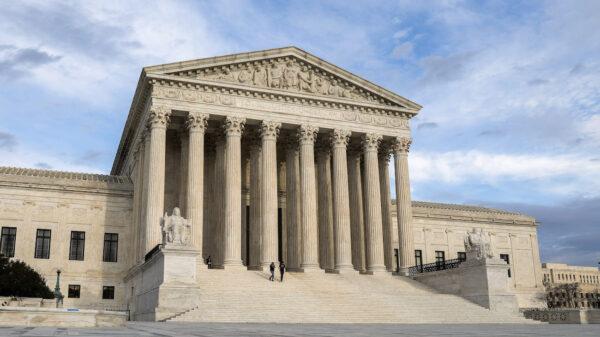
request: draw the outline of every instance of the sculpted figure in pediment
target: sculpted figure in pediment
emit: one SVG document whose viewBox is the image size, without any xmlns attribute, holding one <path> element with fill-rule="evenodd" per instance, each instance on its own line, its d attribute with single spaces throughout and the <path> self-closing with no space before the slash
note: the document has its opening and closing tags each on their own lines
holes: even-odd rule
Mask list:
<svg viewBox="0 0 600 337">
<path fill-rule="evenodd" d="M 281 88 L 282 86 L 282 71 L 277 63 L 273 63 L 270 69 L 269 70 L 268 83 L 269 81 L 268 86 L 272 88 Z"/>
<path fill-rule="evenodd" d="M 267 86 L 267 78 L 268 76 L 266 67 L 264 67 L 256 66 L 254 70 L 253 79 L 253 83 L 254 85 L 263 87 Z"/>
<path fill-rule="evenodd" d="M 222 73 L 217 76 L 216 79 L 230 81 L 235 81 L 233 74 L 228 68 L 224 68 Z"/>
<path fill-rule="evenodd" d="M 245 66 L 242 69 L 239 73 L 238 77 L 238 81 L 243 84 L 251 82 L 253 77 L 252 70 Z"/>
<path fill-rule="evenodd" d="M 300 72 L 298 74 L 299 88 L 301 91 L 314 92 L 313 74 L 310 72 L 306 66 L 304 66 Z"/>
<path fill-rule="evenodd" d="M 297 89 L 298 87 L 298 72 L 291 61 L 287 62 L 286 66 L 283 72 L 283 79 L 282 88 L 287 89 L 293 88 Z"/>
</svg>

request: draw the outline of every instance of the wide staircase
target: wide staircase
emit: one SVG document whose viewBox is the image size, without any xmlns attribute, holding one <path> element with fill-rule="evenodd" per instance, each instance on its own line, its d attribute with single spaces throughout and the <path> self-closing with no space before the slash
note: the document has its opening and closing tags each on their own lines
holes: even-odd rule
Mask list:
<svg viewBox="0 0 600 337">
<path fill-rule="evenodd" d="M 526 319 L 522 315 L 492 312 L 457 296 L 441 294 L 409 278 L 393 276 L 389 274 L 375 275 L 308 273 L 286 273 L 283 283 L 269 281 L 266 273 L 255 271 L 214 270 L 202 270 L 199 287 L 202 291 L 202 298 L 196 307 L 168 319 L 166 321 L 197 322 L 247 322 L 306 323 L 536 323 Z"/>
</svg>

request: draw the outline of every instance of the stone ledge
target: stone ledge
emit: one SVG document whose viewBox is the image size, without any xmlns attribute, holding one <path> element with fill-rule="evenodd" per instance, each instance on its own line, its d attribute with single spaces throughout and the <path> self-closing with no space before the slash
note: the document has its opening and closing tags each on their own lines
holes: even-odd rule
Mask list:
<svg viewBox="0 0 600 337">
<path fill-rule="evenodd" d="M 124 326 L 128 318 L 128 314 L 124 312 L 84 309 L 52 308 L 20 307 L 0 307 L 0 326 L 42 326 L 65 327 L 113 327 Z"/>
</svg>

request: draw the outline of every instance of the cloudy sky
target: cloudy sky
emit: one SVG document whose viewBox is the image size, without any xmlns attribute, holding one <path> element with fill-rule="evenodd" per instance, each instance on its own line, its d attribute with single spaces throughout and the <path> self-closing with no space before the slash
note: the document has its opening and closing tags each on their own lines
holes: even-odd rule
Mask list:
<svg viewBox="0 0 600 337">
<path fill-rule="evenodd" d="M 413 199 L 500 207 L 533 215 L 541 222 L 539 230 L 543 260 L 595 266 L 600 259 L 600 45 L 600 1 L 367 1 L 142 1 L 138 2 L 114 1 L 27 1 L 4 2 L 0 15 L 0 165 L 108 173 L 110 169 L 139 74 L 143 66 L 224 54 L 295 45 L 425 106 L 412 125 L 414 139 L 410 157 Z"/>
</svg>

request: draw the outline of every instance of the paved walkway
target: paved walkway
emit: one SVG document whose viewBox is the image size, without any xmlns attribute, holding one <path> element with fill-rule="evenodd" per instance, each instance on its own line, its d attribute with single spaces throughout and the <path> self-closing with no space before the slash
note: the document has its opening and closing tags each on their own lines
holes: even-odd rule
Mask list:
<svg viewBox="0 0 600 337">
<path fill-rule="evenodd" d="M 463 337 L 474 336 L 516 336 L 520 337 L 583 336 L 600 337 L 600 325 L 449 325 L 343 325 L 321 324 L 232 324 L 190 323 L 137 323 L 129 323 L 126 328 L 97 328 L 93 329 L 30 327 L 0 327 L 0 336 L 70 336 L 91 337 L 108 336 L 123 337 L 146 336 L 158 337 L 181 336 L 226 336 L 230 337 L 245 336 L 275 336 L 280 337 L 329 336 L 333 337 L 368 336 L 416 336 L 420 337 L 431 336 L 459 336 Z"/>
</svg>

